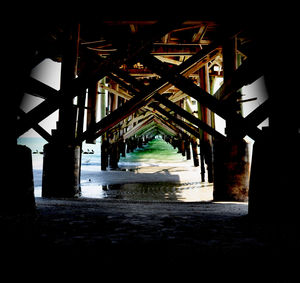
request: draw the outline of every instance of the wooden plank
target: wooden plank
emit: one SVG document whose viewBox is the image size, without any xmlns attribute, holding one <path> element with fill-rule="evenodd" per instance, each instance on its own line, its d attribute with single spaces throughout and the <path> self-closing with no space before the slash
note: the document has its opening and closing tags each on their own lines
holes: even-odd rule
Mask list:
<svg viewBox="0 0 300 283">
<path fill-rule="evenodd" d="M 270 114 L 270 99 L 268 99 L 264 102 L 249 114 L 245 117 L 246 124 L 247 123 L 253 125 L 258 125 L 266 119 Z"/>
<path fill-rule="evenodd" d="M 167 106 L 171 109 L 175 111 L 179 114 L 181 113 L 181 115 L 192 123 L 196 124 L 199 127 L 210 134 L 211 135 L 216 136 L 214 137 L 224 138 L 224 136 L 219 133 L 205 123 L 201 121 L 191 114 L 185 111 L 180 107 L 173 103 L 171 101 L 160 95 L 155 95 L 155 99 L 163 104 Z M 118 74 L 122 76 L 122 79 L 124 79 L 130 83 L 130 85 L 135 89 L 131 89 L 131 91 L 133 91 L 135 95 L 138 95 L 135 90 L 139 88 L 140 92 L 146 91 L 145 90 L 145 86 L 134 78 L 123 72 L 118 72 Z M 191 122 L 192 119 L 193 122 Z"/>
<path fill-rule="evenodd" d="M 197 118 L 195 116 L 188 112 L 183 109 L 179 106 L 169 100 L 162 95 L 156 95 L 155 98 L 158 101 L 162 104 L 166 106 L 171 110 L 172 110 L 177 114 L 186 119 L 191 123 L 196 125 L 204 131 L 213 136 L 220 139 L 225 139 L 226 137 L 214 129 L 204 122 Z"/>
<path fill-rule="evenodd" d="M 90 126 L 95 124 L 97 120 L 98 101 L 99 97 L 98 92 L 98 83 L 99 82 L 95 83 L 88 88 L 88 102 L 87 117 L 86 121 L 87 123 L 87 127 L 91 127 Z M 96 144 L 96 140 L 87 138 L 86 141 L 86 143 L 92 144 Z"/>
<path fill-rule="evenodd" d="M 200 137 L 200 135 L 198 131 L 194 129 L 183 121 L 170 114 L 169 112 L 157 105 L 153 104 L 150 106 L 152 107 L 159 112 L 172 121 L 188 132 L 195 137 L 198 138 Z"/>
<path fill-rule="evenodd" d="M 34 124 L 32 128 L 43 138 L 48 142 L 52 142 L 53 141 L 53 137 L 44 129 L 38 124 Z M 23 110 L 19 109 L 18 110 L 18 115 L 21 117 L 25 115 L 26 115 L 26 114 Z"/>
<path fill-rule="evenodd" d="M 67 25 L 62 35 L 62 62 L 61 66 L 60 87 L 62 89 L 68 89 L 70 85 L 77 75 L 77 69 L 79 46 L 80 34 L 80 25 L 76 23 L 72 23 Z M 61 106 L 59 109 L 59 120 L 57 124 L 57 132 L 56 137 L 62 141 L 67 144 L 73 144 L 76 134 L 76 124 L 77 114 L 73 104 L 73 97 L 66 92 L 63 92 L 61 99 Z"/>
<path fill-rule="evenodd" d="M 247 125 L 244 121 L 243 116 L 239 115 L 232 109 L 228 108 L 220 101 L 196 85 L 191 81 L 183 76 L 174 71 L 167 66 L 151 55 L 145 55 L 142 59 L 144 63 L 148 65 L 153 71 L 157 73 L 163 78 L 164 78 L 189 95 L 194 98 L 199 102 L 210 109 L 221 117 L 228 121 L 229 123 L 234 124 L 237 131 L 241 127 L 246 127 L 247 133 L 251 138 L 255 139 L 260 136 L 261 132 L 258 128 L 251 125 Z"/>
<path fill-rule="evenodd" d="M 157 112 L 155 112 L 154 115 L 156 117 L 164 124 L 166 125 L 174 131 L 174 132 L 183 136 L 188 136 L 180 127 L 176 126 L 176 124 L 170 120 L 168 120 L 168 119 Z"/>
<path fill-rule="evenodd" d="M 57 95 L 57 90 L 35 79 L 31 77 L 29 77 L 26 82 L 24 86 L 24 92 L 34 96 L 46 99 L 53 97 Z"/>
<path fill-rule="evenodd" d="M 127 139 L 133 135 L 139 130 L 146 125 L 153 121 L 154 117 L 153 116 L 151 117 L 147 117 L 149 118 L 141 122 L 136 125 L 130 130 L 123 135 L 124 139 Z"/>
<path fill-rule="evenodd" d="M 96 63 L 95 61 L 91 67 L 80 74 L 77 78 L 73 80 L 71 84 L 64 89 L 60 89 L 58 97 L 47 99 L 24 116 L 24 118 L 17 122 L 17 129 L 16 133 L 17 137 L 21 135 L 31 128 L 34 123 L 38 123 L 50 115 L 60 107 L 62 103 L 61 97 L 65 94 L 73 98 L 78 95 L 80 96 L 91 83 L 98 81 L 102 78 L 109 72 L 123 64 L 125 61 L 128 62 L 137 58 L 146 50 L 150 49 L 154 40 L 159 38 L 179 24 L 180 20 L 176 19 L 173 21 L 171 20 L 159 22 L 153 26 L 147 28 L 147 30 L 142 29 L 138 32 L 127 39 L 127 42 L 123 42 L 119 49 L 105 60 L 104 60 L 99 63 L 100 60 L 97 55 Z M 131 51 L 128 50 L 128 45 L 131 45 Z"/>
<path fill-rule="evenodd" d="M 261 67 L 261 61 L 262 59 L 258 52 L 253 51 L 256 53 L 254 54 L 250 54 L 248 58 L 238 67 L 236 71 L 231 74 L 227 79 L 227 82 L 223 83 L 221 87 L 215 92 L 214 96 L 218 99 L 223 101 L 229 99 L 232 94 L 233 94 L 244 86 L 251 84 L 263 75 L 263 71 Z"/>
</svg>

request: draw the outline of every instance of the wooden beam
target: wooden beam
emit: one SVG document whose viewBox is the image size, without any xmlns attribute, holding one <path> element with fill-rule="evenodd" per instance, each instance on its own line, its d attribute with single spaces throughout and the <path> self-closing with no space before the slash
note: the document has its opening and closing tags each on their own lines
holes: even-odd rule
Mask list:
<svg viewBox="0 0 300 283">
<path fill-rule="evenodd" d="M 177 114 L 186 119 L 191 123 L 196 125 L 201 129 L 211 135 L 217 138 L 221 139 L 225 139 L 226 137 L 214 129 L 204 122 L 197 118 L 193 115 L 183 109 L 179 106 L 169 100 L 162 95 L 156 95 L 155 98 L 158 101 L 162 104 L 166 106 L 171 110 L 172 110 Z"/>
<path fill-rule="evenodd" d="M 86 121 L 87 123 L 87 127 L 89 127 L 95 124 L 97 119 L 98 101 L 99 97 L 98 92 L 98 82 L 88 87 L 88 102 L 87 117 Z M 90 138 L 86 139 L 86 143 L 95 144 L 96 144 L 96 140 L 94 139 L 88 139 Z"/>
<path fill-rule="evenodd" d="M 197 138 L 201 137 L 200 136 L 199 132 L 191 127 L 191 126 L 187 124 L 183 121 L 170 114 L 169 112 L 157 105 L 153 103 L 151 106 L 152 107 L 163 115 L 188 132 L 192 135 Z"/>
<path fill-rule="evenodd" d="M 53 141 L 53 137 L 45 130 L 39 125 L 38 124 L 34 124 L 32 128 L 43 138 L 48 142 L 52 142 Z M 18 109 L 18 110 L 18 115 L 21 117 L 25 115 L 27 114 L 23 111 L 24 110 Z"/>
<path fill-rule="evenodd" d="M 168 120 L 168 119 L 157 112 L 154 113 L 154 114 L 162 123 L 166 125 L 174 131 L 175 133 L 180 134 L 183 136 L 188 136 L 180 127 L 176 126 L 176 123 L 175 123 L 170 120 Z"/>
<path fill-rule="evenodd" d="M 246 124 L 247 123 L 253 125 L 258 125 L 262 122 L 268 117 L 270 116 L 270 99 L 268 99 L 264 102 L 249 114 L 245 117 Z"/>
<path fill-rule="evenodd" d="M 127 139 L 133 135 L 139 130 L 143 127 L 148 124 L 152 121 L 153 121 L 153 117 L 148 117 L 148 119 L 144 120 L 136 125 L 130 130 L 123 135 L 124 139 Z"/>
<path fill-rule="evenodd" d="M 229 99 L 231 95 L 244 86 L 252 83 L 256 80 L 263 75 L 263 71 L 261 67 L 261 58 L 248 57 L 236 71 L 232 73 L 230 77 L 228 78 L 227 82 L 223 83 L 221 87 L 215 92 L 214 97 L 220 100 L 225 100 Z"/>
<path fill-rule="evenodd" d="M 205 33 L 206 33 L 208 26 L 207 24 L 203 24 L 205 25 L 201 25 L 197 33 L 195 33 L 193 37 L 192 42 L 197 42 L 201 44 L 200 41 L 201 43 L 202 38 L 203 38 Z"/>
<path fill-rule="evenodd" d="M 251 125 L 250 126 L 245 123 L 243 117 L 239 115 L 232 109 L 228 108 L 220 101 L 196 85 L 191 81 L 183 76 L 175 72 L 163 63 L 151 55 L 145 55 L 142 59 L 145 64 L 149 65 L 149 67 L 163 78 L 164 78 L 189 95 L 194 98 L 203 105 L 207 107 L 229 122 L 234 125 L 236 129 L 240 129 L 240 127 L 246 127 L 247 133 L 251 138 L 255 139 L 262 133 L 258 128 Z"/>
<path fill-rule="evenodd" d="M 34 123 L 38 123 L 50 115 L 60 107 L 62 103 L 61 97 L 66 93 L 73 98 L 76 96 L 81 95 L 90 84 L 99 80 L 104 77 L 107 73 L 123 64 L 125 61 L 128 62 L 132 61 L 140 56 L 146 50 L 151 49 L 152 44 L 155 39 L 159 38 L 179 24 L 180 21 L 177 19 L 173 21 L 169 20 L 160 22 L 146 29 L 147 30 L 142 29 L 127 39 L 127 42 L 123 42 L 119 49 L 105 60 L 100 63 L 97 55 L 97 61 L 93 63 L 91 67 L 80 74 L 78 78 L 74 79 L 70 85 L 59 91 L 59 96 L 47 99 L 24 116 L 24 119 L 20 119 L 17 123 L 17 129 L 16 133 L 17 137 L 21 135 L 31 128 Z M 130 46 L 131 50 L 128 50 L 128 46 Z"/>
<path fill-rule="evenodd" d="M 54 97 L 59 94 L 57 94 L 57 90 L 35 79 L 31 77 L 29 77 L 26 82 L 24 86 L 24 92 L 34 96 L 39 97 L 45 99 L 52 98 L 50 97 Z"/>
<path fill-rule="evenodd" d="M 116 90 L 110 87 L 106 86 L 105 85 L 100 83 L 99 86 L 104 89 L 109 91 L 110 93 L 114 93 L 113 94 L 125 99 L 125 100 L 129 100 L 133 97 L 131 95 L 124 92 L 120 90 Z"/>
</svg>

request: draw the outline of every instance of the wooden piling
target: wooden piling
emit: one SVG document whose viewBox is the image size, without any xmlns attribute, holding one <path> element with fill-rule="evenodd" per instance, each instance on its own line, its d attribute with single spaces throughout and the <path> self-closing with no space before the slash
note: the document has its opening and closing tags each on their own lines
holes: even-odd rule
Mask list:
<svg viewBox="0 0 300 283">
<path fill-rule="evenodd" d="M 197 148 L 197 142 L 195 138 L 192 138 L 191 142 L 192 152 L 194 164 L 195 167 L 198 167 L 199 165 L 198 151 Z"/>
<path fill-rule="evenodd" d="M 201 181 L 204 182 L 205 180 L 205 174 L 207 170 L 208 180 L 209 182 L 213 182 L 212 161 L 213 157 L 212 156 L 212 136 L 205 131 L 199 129 L 200 133 L 200 153 L 201 175 Z M 199 77 L 199 86 L 203 89 L 208 93 L 210 93 L 210 80 L 207 63 L 198 71 Z M 212 116 L 212 112 L 206 107 L 198 103 L 198 117 L 205 123 L 214 128 Z"/>
<path fill-rule="evenodd" d="M 89 86 L 88 91 L 88 100 L 87 119 L 87 128 L 92 127 L 96 124 L 97 120 L 98 102 L 98 82 L 96 82 Z M 93 137 L 89 137 L 86 139 L 86 143 L 90 144 L 94 144 L 97 142 L 96 141 Z"/>
<path fill-rule="evenodd" d="M 213 191 L 214 200 L 219 201 L 248 201 L 249 179 L 249 172 L 248 145 L 243 139 L 236 139 L 232 138 L 225 141 L 215 140 L 214 145 L 214 162 L 213 166 L 214 170 L 214 193 Z"/>
<path fill-rule="evenodd" d="M 249 179 L 249 160 L 248 145 L 242 138 L 234 136 L 235 128 L 229 121 L 226 121 L 226 126 L 227 140 L 222 141 L 218 139 L 214 139 L 214 162 L 213 166 L 214 170 L 214 200 L 223 201 L 248 201 Z M 224 44 L 223 49 L 224 77 L 224 85 L 230 77 L 237 68 L 236 55 L 236 38 L 234 38 L 229 40 Z M 232 96 L 230 101 L 226 102 L 231 109 L 236 108 L 238 95 Z"/>
<path fill-rule="evenodd" d="M 42 191 L 42 197 L 76 197 L 80 196 L 81 189 L 80 186 L 80 160 L 81 150 L 80 146 L 65 145 L 60 143 L 49 143 L 44 146 L 43 170 Z"/>
<path fill-rule="evenodd" d="M 105 137 L 103 136 L 102 135 L 101 150 L 101 169 L 102 171 L 106 171 L 106 170 L 108 166 L 108 155 L 109 147 L 109 143 Z"/>
<path fill-rule="evenodd" d="M 12 201 L 7 200 L 10 206 L 8 207 L 6 212 L 10 211 L 13 213 L 21 214 L 26 213 L 34 213 L 35 211 L 34 184 L 33 177 L 32 158 L 32 154 L 31 150 L 27 147 L 22 145 L 16 145 L 16 154 L 17 162 L 14 164 L 15 168 L 10 168 L 10 170 L 14 170 L 14 178 L 11 182 L 12 187 L 6 189 L 13 189 L 14 191 L 13 193 L 14 197 Z M 13 204 L 10 202 L 13 201 Z"/>
<path fill-rule="evenodd" d="M 80 170 L 81 148 L 81 144 L 77 145 L 75 141 L 76 135 L 76 129 L 77 109 L 73 104 L 73 96 L 67 92 L 76 76 L 77 72 L 77 62 L 79 47 L 79 25 L 75 24 L 71 24 L 66 30 L 64 35 L 63 44 L 61 76 L 62 102 L 59 111 L 59 120 L 57 124 L 57 129 L 54 141 L 45 145 L 44 148 L 43 174 L 42 187 L 42 197 L 76 197 L 80 196 Z"/>
<path fill-rule="evenodd" d="M 77 73 L 77 61 L 79 49 L 79 24 L 70 24 L 69 28 L 67 28 L 64 35 L 62 56 L 61 75 L 61 88 L 63 91 L 69 89 L 73 81 L 76 77 Z M 59 118 L 57 130 L 58 137 L 63 143 L 68 144 L 72 144 L 75 138 L 75 134 L 77 114 L 77 110 L 73 104 L 73 97 L 65 92 L 63 95 L 62 104 L 59 110 Z"/>
<path fill-rule="evenodd" d="M 184 141 L 185 145 L 186 156 L 187 160 L 190 160 L 191 158 L 190 143 L 190 141 L 187 137 Z"/>
</svg>

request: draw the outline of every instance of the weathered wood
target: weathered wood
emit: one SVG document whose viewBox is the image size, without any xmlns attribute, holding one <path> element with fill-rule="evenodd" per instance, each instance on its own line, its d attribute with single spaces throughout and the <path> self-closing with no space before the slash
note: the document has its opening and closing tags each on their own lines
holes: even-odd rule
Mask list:
<svg viewBox="0 0 300 283">
<path fill-rule="evenodd" d="M 202 181 L 205 181 L 205 169 L 204 162 L 207 166 L 208 182 L 213 182 L 213 172 L 212 164 L 213 160 L 212 151 L 212 140 L 213 142 L 212 136 L 209 136 L 205 130 L 202 134 L 200 131 L 200 148 L 201 170 L 201 177 Z M 210 94 L 210 86 L 208 68 L 207 63 L 204 67 L 199 70 L 199 81 L 200 87 Z M 198 103 L 198 114 L 200 119 L 204 122 L 210 126 L 212 125 L 211 119 L 212 115 L 212 112 L 204 106 Z"/>
<path fill-rule="evenodd" d="M 148 124 L 153 121 L 154 118 L 152 117 L 147 117 L 147 119 L 142 121 L 136 125 L 134 127 L 124 134 L 124 138 L 127 139 L 133 135 L 139 130 Z"/>
<path fill-rule="evenodd" d="M 98 101 L 99 96 L 98 95 L 98 83 L 99 82 L 95 83 L 88 88 L 88 100 L 87 119 L 87 128 L 88 128 L 94 125 L 97 121 Z M 96 142 L 96 140 L 92 138 L 87 138 L 86 141 L 86 143 L 95 144 Z"/>
<path fill-rule="evenodd" d="M 43 178 L 42 183 L 42 197 L 76 197 L 80 196 L 81 189 L 80 186 L 80 166 L 81 146 L 72 146 L 63 144 L 55 143 L 49 143 L 44 146 Z"/>
<path fill-rule="evenodd" d="M 195 167 L 198 167 L 199 165 L 199 160 L 197 146 L 198 148 L 197 143 L 197 142 L 195 138 L 192 138 L 191 141 L 192 152 L 194 164 Z"/>
<path fill-rule="evenodd" d="M 268 99 L 264 102 L 249 114 L 245 117 L 245 121 L 250 124 L 254 125 L 258 125 L 266 119 L 270 114 L 270 100 Z"/>
<path fill-rule="evenodd" d="M 213 191 L 214 200 L 219 201 L 248 201 L 249 179 L 249 170 L 250 166 L 248 152 L 248 144 L 242 139 L 231 138 L 224 141 L 216 140 L 214 142 L 214 165 L 213 163 L 214 171 L 214 193 Z"/>
<path fill-rule="evenodd" d="M 178 127 L 170 120 L 168 120 L 163 116 L 157 113 L 153 114 L 161 121 L 163 125 L 165 125 L 173 130 L 174 134 L 174 136 L 181 134 L 179 135 L 183 136 L 186 136 L 186 138 L 189 136 Z"/>
<path fill-rule="evenodd" d="M 170 114 L 169 112 L 162 108 L 157 105 L 152 105 L 153 108 L 165 116 L 178 125 L 191 134 L 195 137 L 199 138 L 199 132 L 195 129 L 194 129 L 189 125 L 187 124 L 183 121 Z"/>
<path fill-rule="evenodd" d="M 63 40 L 63 48 L 62 59 L 61 74 L 60 85 L 61 89 L 68 89 L 72 82 L 77 76 L 77 62 L 79 46 L 79 24 L 70 24 L 70 26 L 66 29 Z M 73 97 L 66 92 L 62 96 L 62 103 L 59 109 L 59 119 L 57 129 L 57 136 L 59 139 L 67 144 L 73 144 L 75 138 L 76 120 L 76 109 L 73 104 Z"/>
<path fill-rule="evenodd" d="M 204 90 L 197 86 L 191 81 L 175 72 L 155 58 L 149 55 L 143 57 L 143 61 L 151 67 L 153 71 L 157 72 L 161 76 L 169 81 L 180 89 L 185 92 L 205 106 L 207 107 L 232 124 L 236 126 L 235 128 L 241 127 L 245 127 L 249 136 L 254 139 L 260 135 L 261 131 L 256 127 L 247 125 L 244 121 L 243 117 L 235 112 L 233 109 L 228 108 L 219 101 Z"/>
<path fill-rule="evenodd" d="M 227 77 L 227 81 L 223 83 L 221 87 L 215 92 L 214 96 L 218 99 L 224 101 L 230 98 L 233 94 L 244 86 L 251 84 L 263 75 L 263 70 L 261 66 L 261 61 L 262 59 L 258 52 L 247 58 L 238 68 Z"/>
<path fill-rule="evenodd" d="M 211 135 L 221 139 L 225 139 L 225 136 L 220 133 L 202 121 L 198 119 L 193 115 L 189 113 L 183 109 L 179 106 L 169 100 L 162 95 L 156 95 L 155 98 L 158 101 L 169 108 L 182 117 L 186 119 Z"/>
<path fill-rule="evenodd" d="M 33 129 L 43 138 L 48 142 L 49 142 L 53 141 L 53 137 L 45 130 L 38 124 L 34 124 L 36 125 L 33 125 Z M 26 115 L 26 113 L 20 109 L 18 109 L 18 113 L 20 116 L 21 117 L 25 115 Z"/>
<path fill-rule="evenodd" d="M 24 92 L 32 95 L 38 97 L 45 99 L 52 98 L 50 97 L 54 97 L 59 94 L 57 94 L 57 90 L 35 79 L 31 77 L 29 77 L 26 82 L 24 86 Z"/>
<path fill-rule="evenodd" d="M 109 143 L 107 139 L 106 138 L 102 138 L 101 147 L 101 170 L 104 171 L 107 169 L 108 164 L 109 148 Z"/>
<path fill-rule="evenodd" d="M 184 110 L 183 109 L 161 95 L 160 95 L 155 94 L 155 99 L 174 111 L 192 123 L 196 124 L 196 125 L 210 134 L 220 138 L 224 138 L 224 136 L 217 132 L 217 131 L 210 127 L 205 123 L 204 123 L 191 114 Z M 122 78 L 123 78 L 129 82 L 136 88 L 134 89 L 139 89 L 140 87 L 140 91 L 144 91 L 145 87 L 138 82 L 135 78 L 130 77 L 124 73 L 119 72 L 119 74 L 121 73 Z M 133 91 L 135 95 L 138 95 L 135 90 L 130 89 Z M 185 65 L 188 66 L 188 64 Z"/>
<path fill-rule="evenodd" d="M 59 108 L 62 103 L 62 96 L 74 97 L 82 94 L 89 85 L 93 82 L 99 81 L 102 78 L 109 72 L 117 68 L 125 62 L 129 62 L 134 60 L 147 50 L 151 49 L 153 41 L 166 33 L 175 26 L 179 24 L 180 20 L 177 19 L 173 21 L 169 20 L 165 22 L 163 21 L 158 23 L 151 27 L 140 31 L 123 41 L 122 44 L 115 53 L 114 53 L 105 60 L 102 61 L 98 56 L 93 64 L 83 72 L 67 86 L 59 91 L 60 96 L 54 98 L 50 98 L 46 100 L 29 112 L 27 114 L 24 118 L 17 122 L 17 137 L 21 135 L 31 128 L 33 122 L 38 123 L 47 117 Z M 127 49 L 130 44 L 130 50 Z"/>
<path fill-rule="evenodd" d="M 77 104 L 78 108 L 77 126 L 76 131 L 76 138 L 82 134 L 84 125 L 85 107 L 86 98 L 86 94 L 85 91 L 82 95 L 78 96 Z M 81 141 L 79 144 L 80 145 L 82 145 Z"/>
<path fill-rule="evenodd" d="M 134 106 L 136 107 L 131 111 L 133 112 L 128 112 L 125 116 L 121 116 L 121 119 L 116 119 L 116 120 L 112 117 L 109 118 L 112 122 L 111 126 L 115 125 L 122 120 L 141 107 L 147 104 L 145 101 L 147 98 L 149 99 L 160 89 L 165 86 L 167 81 L 165 79 L 161 79 L 153 84 L 152 88 L 148 89 L 146 92 L 139 96 L 140 99 L 139 104 Z M 177 68 L 177 72 L 185 73 L 202 59 L 215 50 L 215 45 L 209 47 L 205 50 L 198 53 L 194 56 L 183 63 Z M 104 132 L 105 132 L 107 128 L 101 129 L 103 130 L 98 131 L 97 128 L 101 128 L 101 124 L 105 124 L 100 121 L 95 127 L 97 132 L 95 136 L 100 136 Z M 121 110 L 117 113 L 113 114 L 116 118 L 120 118 L 119 112 L 122 113 L 126 113 L 127 111 L 132 105 L 127 105 L 126 109 Z M 135 79 L 127 75 L 127 80 L 131 82 Z M 118 73 L 123 72 L 115 68 L 114 72 Z M 130 103 L 134 104 L 138 103 L 132 99 Z M 86 132 L 82 137 L 83 140 L 88 133 Z M 216 46 L 220 45 L 216 42 Z M 124 77 L 124 72 L 123 75 Z"/>
</svg>

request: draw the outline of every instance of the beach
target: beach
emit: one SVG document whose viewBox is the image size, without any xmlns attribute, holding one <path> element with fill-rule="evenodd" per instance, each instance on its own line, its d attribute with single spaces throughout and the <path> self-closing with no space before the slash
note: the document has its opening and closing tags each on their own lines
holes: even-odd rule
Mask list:
<svg viewBox="0 0 300 283">
<path fill-rule="evenodd" d="M 200 201 L 211 201 L 213 187 L 212 183 L 204 182 L 200 182 L 200 171 L 199 167 L 194 167 L 192 160 L 188 160 L 180 154 L 170 145 L 160 139 L 158 139 L 151 144 L 138 149 L 133 152 L 126 154 L 126 157 L 121 158 L 118 164 L 119 168 L 115 170 L 108 169 L 104 171 L 101 170 L 99 146 L 97 151 L 96 146 L 88 148 L 86 145 L 86 152 L 94 150 L 94 154 L 82 154 L 81 177 L 80 181 L 81 185 L 81 197 L 85 198 L 106 199 L 112 199 L 160 201 L 181 201 L 185 202 Z M 43 155 L 39 153 L 37 154 L 32 154 L 35 192 L 35 197 L 41 197 L 42 179 Z"/>
<path fill-rule="evenodd" d="M 33 164 L 37 215 L 24 217 L 18 221 L 2 218 L 3 231 L 8 234 L 8 238 L 2 241 L 14 263 L 26 266 L 28 260 L 23 256 L 29 254 L 34 256 L 33 262 L 36 270 L 43 270 L 50 274 L 54 269 L 60 276 L 81 276 L 85 279 L 90 275 L 109 275 L 111 279 L 120 274 L 129 279 L 137 275 L 140 280 L 153 276 L 153 280 L 164 278 L 171 280 L 181 278 L 187 280 L 192 277 L 197 278 L 206 278 L 211 282 L 227 281 L 236 282 L 254 282 L 257 278 L 257 273 L 249 274 L 248 267 L 255 268 L 260 275 L 265 274 L 268 281 L 278 279 L 278 274 L 274 271 L 281 261 L 281 250 L 285 250 L 275 242 L 270 241 L 263 231 L 262 227 L 254 227 L 248 216 L 248 202 L 212 202 L 213 184 L 206 182 L 200 182 L 200 167 L 194 167 L 191 161 L 175 153 L 176 162 L 163 160 L 152 162 L 121 160 L 117 170 L 100 171 L 100 156 L 96 154 L 82 155 L 81 180 L 82 197 L 76 198 L 40 198 L 42 179 L 42 154 L 33 154 Z M 272 269 L 265 267 L 266 261 Z M 237 276 L 238 271 L 244 274 Z"/>
</svg>

